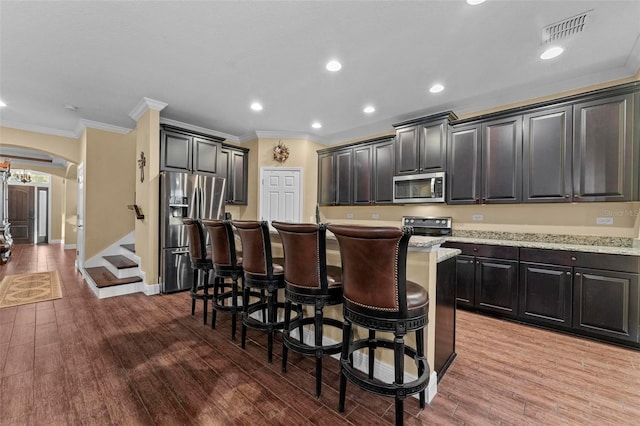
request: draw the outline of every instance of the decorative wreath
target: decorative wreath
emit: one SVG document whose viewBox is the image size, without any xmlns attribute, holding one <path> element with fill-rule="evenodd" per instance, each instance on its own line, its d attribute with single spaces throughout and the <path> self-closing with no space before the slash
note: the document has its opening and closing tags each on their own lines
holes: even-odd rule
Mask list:
<svg viewBox="0 0 640 426">
<path fill-rule="evenodd" d="M 278 143 L 278 144 L 273 147 L 273 159 L 278 162 L 280 163 L 284 163 L 288 158 L 290 153 L 288 147 L 281 142 Z"/>
</svg>

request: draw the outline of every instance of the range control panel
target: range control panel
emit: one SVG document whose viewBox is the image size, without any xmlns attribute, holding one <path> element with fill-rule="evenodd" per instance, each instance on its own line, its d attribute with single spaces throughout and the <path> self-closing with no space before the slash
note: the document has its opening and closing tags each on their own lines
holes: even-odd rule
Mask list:
<svg viewBox="0 0 640 426">
<path fill-rule="evenodd" d="M 432 217 L 410 216 L 406 216 L 402 218 L 402 225 L 413 227 L 415 235 L 451 235 L 452 219 L 451 217 Z"/>
</svg>

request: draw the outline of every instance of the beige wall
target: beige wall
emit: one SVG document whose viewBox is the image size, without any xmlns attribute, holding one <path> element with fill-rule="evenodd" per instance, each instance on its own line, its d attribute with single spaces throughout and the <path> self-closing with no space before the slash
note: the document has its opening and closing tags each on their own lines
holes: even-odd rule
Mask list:
<svg viewBox="0 0 640 426">
<path fill-rule="evenodd" d="M 78 189 L 77 176 L 69 177 L 64 181 L 65 185 L 65 198 L 64 215 L 63 238 L 65 246 L 73 245 L 77 245 L 77 201 Z"/>
<path fill-rule="evenodd" d="M 159 174 L 160 166 L 159 139 L 159 111 L 147 110 L 138 121 L 135 131 L 134 151 L 131 155 L 132 165 L 137 166 L 136 161 L 139 157 L 140 153 L 144 151 L 147 163 L 145 167 L 145 182 L 140 182 L 139 168 L 134 168 L 135 202 L 140 208 L 145 217 L 143 220 L 134 220 L 136 254 L 141 257 L 140 267 L 145 275 L 145 283 L 150 284 L 158 284 L 159 252 Z M 133 192 L 130 199 L 133 200 Z M 130 213 L 132 219 L 134 215 Z"/>
<path fill-rule="evenodd" d="M 65 195 L 65 179 L 58 176 L 51 176 L 50 197 L 50 204 L 51 215 L 50 222 L 51 226 L 49 238 L 49 241 L 57 241 L 63 239 L 63 230 Z"/>
<path fill-rule="evenodd" d="M 6 145 L 32 149 L 53 154 L 72 162 L 76 164 L 80 162 L 81 154 L 79 150 L 80 144 L 78 139 L 64 137 L 4 127 L 0 127 L 0 145 Z"/>
<path fill-rule="evenodd" d="M 84 218 L 85 260 L 92 258 L 118 240 L 134 230 L 134 216 L 127 206 L 134 200 L 136 166 L 135 157 L 135 135 L 131 133 L 124 135 L 90 128 L 85 130 L 83 137 L 84 168 L 85 178 L 84 190 L 85 212 Z"/>
</svg>

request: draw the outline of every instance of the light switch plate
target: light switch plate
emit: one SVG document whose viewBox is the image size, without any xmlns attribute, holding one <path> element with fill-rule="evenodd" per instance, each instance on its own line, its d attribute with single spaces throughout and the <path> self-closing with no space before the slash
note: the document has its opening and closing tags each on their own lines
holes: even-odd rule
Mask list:
<svg viewBox="0 0 640 426">
<path fill-rule="evenodd" d="M 613 225 L 613 217 L 597 217 L 596 220 L 596 224 L 601 225 Z"/>
<path fill-rule="evenodd" d="M 353 213 L 347 213 L 346 216 L 347 219 L 353 219 Z"/>
<path fill-rule="evenodd" d="M 481 214 L 474 214 L 476 215 L 472 215 L 472 220 L 475 221 L 483 221 L 483 215 Z"/>
<path fill-rule="evenodd" d="M 372 219 L 379 219 L 379 214 L 377 213 L 373 213 L 372 215 Z"/>
</svg>

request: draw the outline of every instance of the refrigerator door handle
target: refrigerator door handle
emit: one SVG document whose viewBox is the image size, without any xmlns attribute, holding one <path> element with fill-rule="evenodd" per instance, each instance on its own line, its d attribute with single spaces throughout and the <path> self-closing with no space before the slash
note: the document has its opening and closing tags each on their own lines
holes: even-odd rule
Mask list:
<svg viewBox="0 0 640 426">
<path fill-rule="evenodd" d="M 189 249 L 187 248 L 183 249 L 177 249 L 172 251 L 171 254 L 185 254 L 189 253 Z"/>
</svg>

